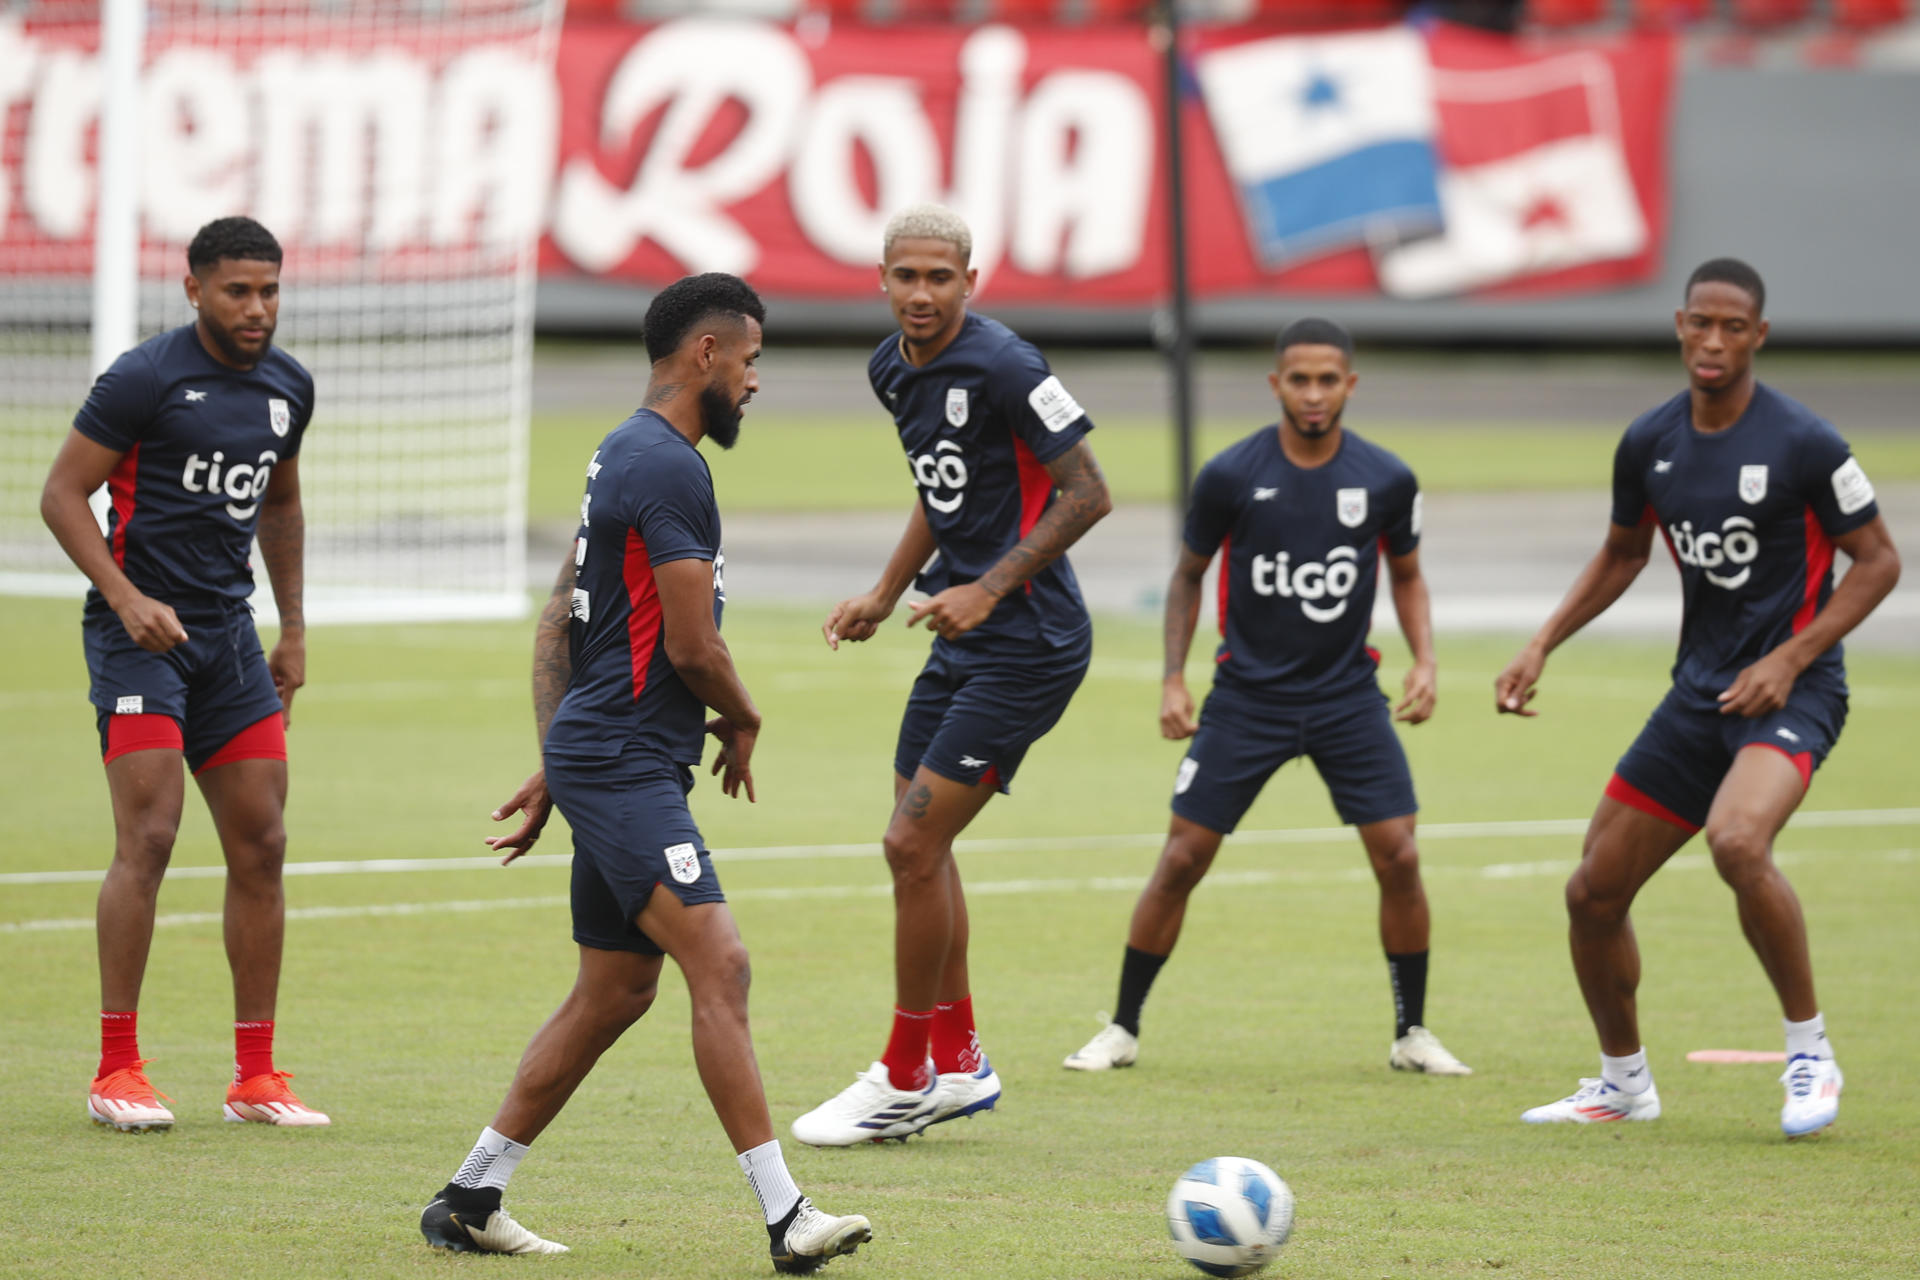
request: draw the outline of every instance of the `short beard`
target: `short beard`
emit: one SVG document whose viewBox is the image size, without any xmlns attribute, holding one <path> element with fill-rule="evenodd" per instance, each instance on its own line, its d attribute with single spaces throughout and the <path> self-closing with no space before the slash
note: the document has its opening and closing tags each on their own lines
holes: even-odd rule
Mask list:
<svg viewBox="0 0 1920 1280">
<path fill-rule="evenodd" d="M 739 406 L 721 388 L 710 386 L 700 392 L 699 400 L 704 437 L 712 440 L 723 450 L 730 450 L 737 441 L 741 426 L 742 414 Z"/>
<path fill-rule="evenodd" d="M 1289 411 L 1282 409 L 1287 421 L 1297 433 L 1309 439 L 1320 439 L 1329 434 L 1341 425 L 1344 409 L 1331 415 L 1325 425 L 1318 430 L 1310 430 Z"/>
<path fill-rule="evenodd" d="M 257 367 L 273 348 L 273 332 L 269 329 L 265 341 L 257 355 L 241 350 L 228 332 L 209 321 L 204 328 L 230 365 L 246 369 Z"/>
</svg>

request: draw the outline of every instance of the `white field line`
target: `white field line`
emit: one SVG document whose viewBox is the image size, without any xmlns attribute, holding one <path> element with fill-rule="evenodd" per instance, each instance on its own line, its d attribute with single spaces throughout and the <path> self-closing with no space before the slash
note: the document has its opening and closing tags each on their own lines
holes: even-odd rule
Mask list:
<svg viewBox="0 0 1920 1280">
<path fill-rule="evenodd" d="M 352 919 L 555 908 L 569 904 L 566 895 L 335 906 L 288 909 L 285 917 L 291 921 Z M 1137 892 L 1145 880 L 1140 876 L 1065 878 L 1028 878 L 970 883 L 965 887 L 970 897 L 1103 892 Z M 1362 866 L 1330 871 L 1251 869 L 1213 872 L 1202 885 L 1216 888 L 1357 883 L 1369 881 L 1372 873 Z M 890 898 L 892 886 L 882 883 L 746 888 L 727 890 L 729 902 Z M 1570 859 L 1524 863 L 1494 864 L 1479 868 L 1427 867 L 1428 878 L 1472 876 L 1485 881 L 1564 876 L 1572 865 Z M 0 923 L 0 935 L 89 931 L 96 926 L 91 916 Z M 223 916 L 215 911 L 157 915 L 155 927 L 220 924 Z M 1709 854 L 1684 854 L 1671 858 L 1666 867 L 1693 872 L 1712 868 Z M 1835 856 L 1839 851 L 1824 850 L 1777 854 L 1776 862 L 1790 867 L 1812 858 Z M 1915 860 L 1915 850 L 1899 848 L 1877 851 L 1884 862 L 1910 863 Z"/>
<path fill-rule="evenodd" d="M 482 870 L 498 865 L 497 855 L 429 858 L 295 861 L 284 865 L 285 877 Z M 989 838 L 956 841 L 957 853 L 1048 852 L 1159 847 L 1166 839 L 1164 832 L 1080 836 Z M 1426 824 L 1417 830 L 1421 841 L 1474 840 L 1577 836 L 1587 830 L 1587 818 Z M 878 857 L 879 841 L 712 850 L 713 859 L 730 863 L 797 861 Z M 1807 811 L 1794 816 L 1788 829 L 1817 829 L 1920 826 L 1920 808 Z M 1244 830 L 1228 838 L 1235 845 L 1294 845 L 1345 842 L 1355 838 L 1350 827 Z M 97 869 L 0 873 L 0 886 L 98 883 L 104 872 Z M 224 865 L 169 867 L 168 879 L 224 879 Z M 514 864 L 523 867 L 553 867 L 570 865 L 569 854 L 525 855 Z"/>
</svg>

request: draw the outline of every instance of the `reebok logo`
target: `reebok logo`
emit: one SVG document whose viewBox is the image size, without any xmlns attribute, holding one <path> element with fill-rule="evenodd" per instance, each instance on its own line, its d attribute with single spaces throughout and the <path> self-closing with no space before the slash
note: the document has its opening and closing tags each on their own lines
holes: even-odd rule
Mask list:
<svg viewBox="0 0 1920 1280">
<path fill-rule="evenodd" d="M 1277 487 L 1258 487 L 1253 491 L 1252 500 L 1257 501 L 1267 501 L 1276 497 L 1279 491 Z"/>
<path fill-rule="evenodd" d="M 960 765 L 964 768 L 984 768 L 990 763 L 986 760 L 963 754 L 960 759 Z"/>
<path fill-rule="evenodd" d="M 1673 465 L 1672 460 L 1655 460 L 1654 469 L 1656 473 L 1663 474 L 1669 472 Z"/>
<path fill-rule="evenodd" d="M 1799 735 L 1793 731 L 1785 727 L 1776 728 L 1776 735 L 1790 742 L 1797 743 L 1801 740 Z"/>
<path fill-rule="evenodd" d="M 208 392 L 188 389 L 184 393 L 184 398 L 186 402 L 201 402 L 206 400 Z"/>
</svg>

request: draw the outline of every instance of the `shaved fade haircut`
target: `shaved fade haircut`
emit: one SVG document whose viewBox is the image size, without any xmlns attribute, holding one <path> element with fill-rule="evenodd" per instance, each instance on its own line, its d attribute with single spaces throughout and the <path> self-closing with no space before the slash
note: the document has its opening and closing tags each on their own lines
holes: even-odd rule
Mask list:
<svg viewBox="0 0 1920 1280">
<path fill-rule="evenodd" d="M 643 321 L 644 342 L 650 362 L 656 363 L 675 353 L 695 329 L 712 319 L 723 317 L 737 327 L 748 317 L 764 325 L 766 308 L 754 289 L 739 277 L 726 273 L 716 272 L 684 277 L 663 289 L 651 301 Z"/>
<path fill-rule="evenodd" d="M 217 219 L 204 225 L 195 235 L 188 247 L 187 256 L 190 271 L 196 275 L 202 275 L 223 260 L 264 261 L 279 264 L 283 261 L 282 249 L 276 238 L 261 224 L 250 217 L 232 216 Z"/>
<path fill-rule="evenodd" d="M 892 216 L 886 226 L 883 239 L 883 260 L 890 258 L 897 242 L 903 239 L 930 239 L 943 241 L 954 246 L 964 263 L 970 263 L 972 239 L 969 227 L 961 216 L 948 207 L 935 203 L 922 203 L 906 207 Z"/>
<path fill-rule="evenodd" d="M 1729 257 L 1710 259 L 1696 267 L 1688 279 L 1683 300 L 1689 298 L 1695 286 L 1705 283 L 1726 283 L 1743 290 L 1754 300 L 1756 314 L 1763 315 L 1765 310 L 1766 290 L 1761 277 L 1755 268 L 1741 260 Z"/>
<path fill-rule="evenodd" d="M 1283 355 L 1290 347 L 1302 345 L 1326 345 L 1339 349 L 1350 364 L 1354 356 L 1354 344 L 1351 335 L 1345 327 L 1333 321 L 1322 318 L 1310 317 L 1293 321 L 1281 331 L 1276 343 L 1276 355 Z"/>
</svg>

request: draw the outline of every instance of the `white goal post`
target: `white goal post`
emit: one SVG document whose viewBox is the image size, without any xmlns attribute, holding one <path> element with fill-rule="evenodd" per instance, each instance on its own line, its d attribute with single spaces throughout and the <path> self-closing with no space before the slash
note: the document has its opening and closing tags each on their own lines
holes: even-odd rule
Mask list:
<svg viewBox="0 0 1920 1280">
<path fill-rule="evenodd" d="M 95 374 L 129 345 L 192 319 L 182 293 L 186 244 L 205 221 L 240 212 L 258 218 L 284 245 L 277 342 L 315 375 L 317 408 L 300 456 L 307 529 L 307 611 L 310 622 L 513 617 L 526 611 L 525 535 L 533 282 L 559 120 L 554 61 L 562 0 L 31 0 L 0 13 L 0 594 L 70 594 L 84 586 L 38 518 L 39 485 Z M 272 619 L 272 595 L 263 579 L 254 600 L 263 621 Z"/>
</svg>

